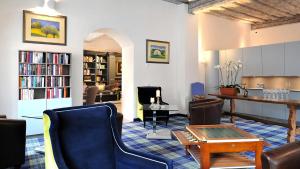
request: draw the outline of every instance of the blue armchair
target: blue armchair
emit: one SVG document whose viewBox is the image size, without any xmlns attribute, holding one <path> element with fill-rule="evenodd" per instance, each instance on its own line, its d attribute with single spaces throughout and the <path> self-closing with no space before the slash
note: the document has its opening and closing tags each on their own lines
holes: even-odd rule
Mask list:
<svg viewBox="0 0 300 169">
<path fill-rule="evenodd" d="M 82 106 L 51 110 L 44 111 L 45 149 L 45 155 L 46 169 L 127 169 L 172 169 L 172 161 L 164 159 L 164 158 L 128 149 L 124 144 L 116 128 L 116 109 L 114 105 L 109 103 L 105 104 L 102 104 L 90 106 Z"/>
<path fill-rule="evenodd" d="M 192 100 L 196 100 L 200 98 L 202 98 L 200 99 L 204 98 L 205 93 L 204 84 L 200 82 L 194 82 L 196 83 L 192 83 L 191 86 L 191 90 Z"/>
</svg>

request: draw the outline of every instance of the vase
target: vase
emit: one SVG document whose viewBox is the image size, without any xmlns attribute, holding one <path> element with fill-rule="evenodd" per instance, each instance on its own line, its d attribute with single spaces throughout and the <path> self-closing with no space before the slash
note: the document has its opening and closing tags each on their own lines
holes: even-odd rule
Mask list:
<svg viewBox="0 0 300 169">
<path fill-rule="evenodd" d="M 220 89 L 220 93 L 223 95 L 236 96 L 237 96 L 238 92 L 239 91 L 235 88 L 225 88 L 221 87 Z"/>
</svg>

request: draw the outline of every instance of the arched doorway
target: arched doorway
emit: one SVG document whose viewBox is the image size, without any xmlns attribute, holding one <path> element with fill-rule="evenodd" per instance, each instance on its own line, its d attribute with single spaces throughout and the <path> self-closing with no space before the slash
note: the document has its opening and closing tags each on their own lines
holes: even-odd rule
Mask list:
<svg viewBox="0 0 300 169">
<path fill-rule="evenodd" d="M 104 29 L 99 29 L 89 34 L 85 40 L 86 41 L 90 41 L 96 38 L 98 38 L 102 36 L 107 36 L 111 38 L 119 44 L 121 48 L 122 54 L 122 108 L 122 112 L 124 116 L 124 118 L 128 121 L 132 121 L 135 117 L 135 109 L 134 84 L 134 59 L 133 61 L 134 55 L 134 45 L 132 41 L 125 35 L 113 29 L 107 28 L 102 28 Z"/>
</svg>

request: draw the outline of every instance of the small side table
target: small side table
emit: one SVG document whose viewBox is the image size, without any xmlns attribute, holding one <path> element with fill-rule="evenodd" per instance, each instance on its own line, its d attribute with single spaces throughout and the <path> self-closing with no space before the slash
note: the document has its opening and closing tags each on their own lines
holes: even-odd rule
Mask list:
<svg viewBox="0 0 300 169">
<path fill-rule="evenodd" d="M 143 108 L 145 110 L 149 110 L 153 111 L 153 129 L 150 131 L 148 133 L 146 137 L 148 139 L 172 139 L 171 135 L 171 131 L 168 129 L 163 129 L 157 130 L 156 127 L 157 116 L 156 111 L 160 110 L 173 111 L 178 111 L 178 107 L 175 105 L 160 105 L 156 104 L 150 105 L 144 105 Z"/>
</svg>

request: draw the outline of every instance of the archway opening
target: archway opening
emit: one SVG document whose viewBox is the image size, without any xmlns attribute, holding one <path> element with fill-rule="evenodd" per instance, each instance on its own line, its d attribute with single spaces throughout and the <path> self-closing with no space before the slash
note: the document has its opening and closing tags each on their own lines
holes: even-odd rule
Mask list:
<svg viewBox="0 0 300 169">
<path fill-rule="evenodd" d="M 111 42 L 117 44 L 114 44 L 115 50 L 120 50 L 120 53 L 122 53 L 121 61 L 122 65 L 121 69 L 122 73 L 122 78 L 120 88 L 121 86 L 121 93 L 122 101 L 121 108 L 125 121 L 131 121 L 135 118 L 134 99 L 135 101 L 134 94 L 134 64 L 133 60 L 134 56 L 134 45 L 132 41 L 124 34 L 117 31 L 113 29 L 107 28 L 103 29 L 99 29 L 89 34 L 84 41 L 84 46 L 88 49 L 86 45 L 91 42 L 96 41 L 101 38 Z M 102 48 L 105 52 L 109 53 L 111 49 L 106 46 L 105 48 L 102 43 Z M 108 77 L 107 81 L 112 80 L 116 80 Z M 120 49 L 117 49 L 119 45 Z M 100 80 L 105 80 L 104 78 Z M 89 48 L 92 49 L 94 48 Z"/>
</svg>

